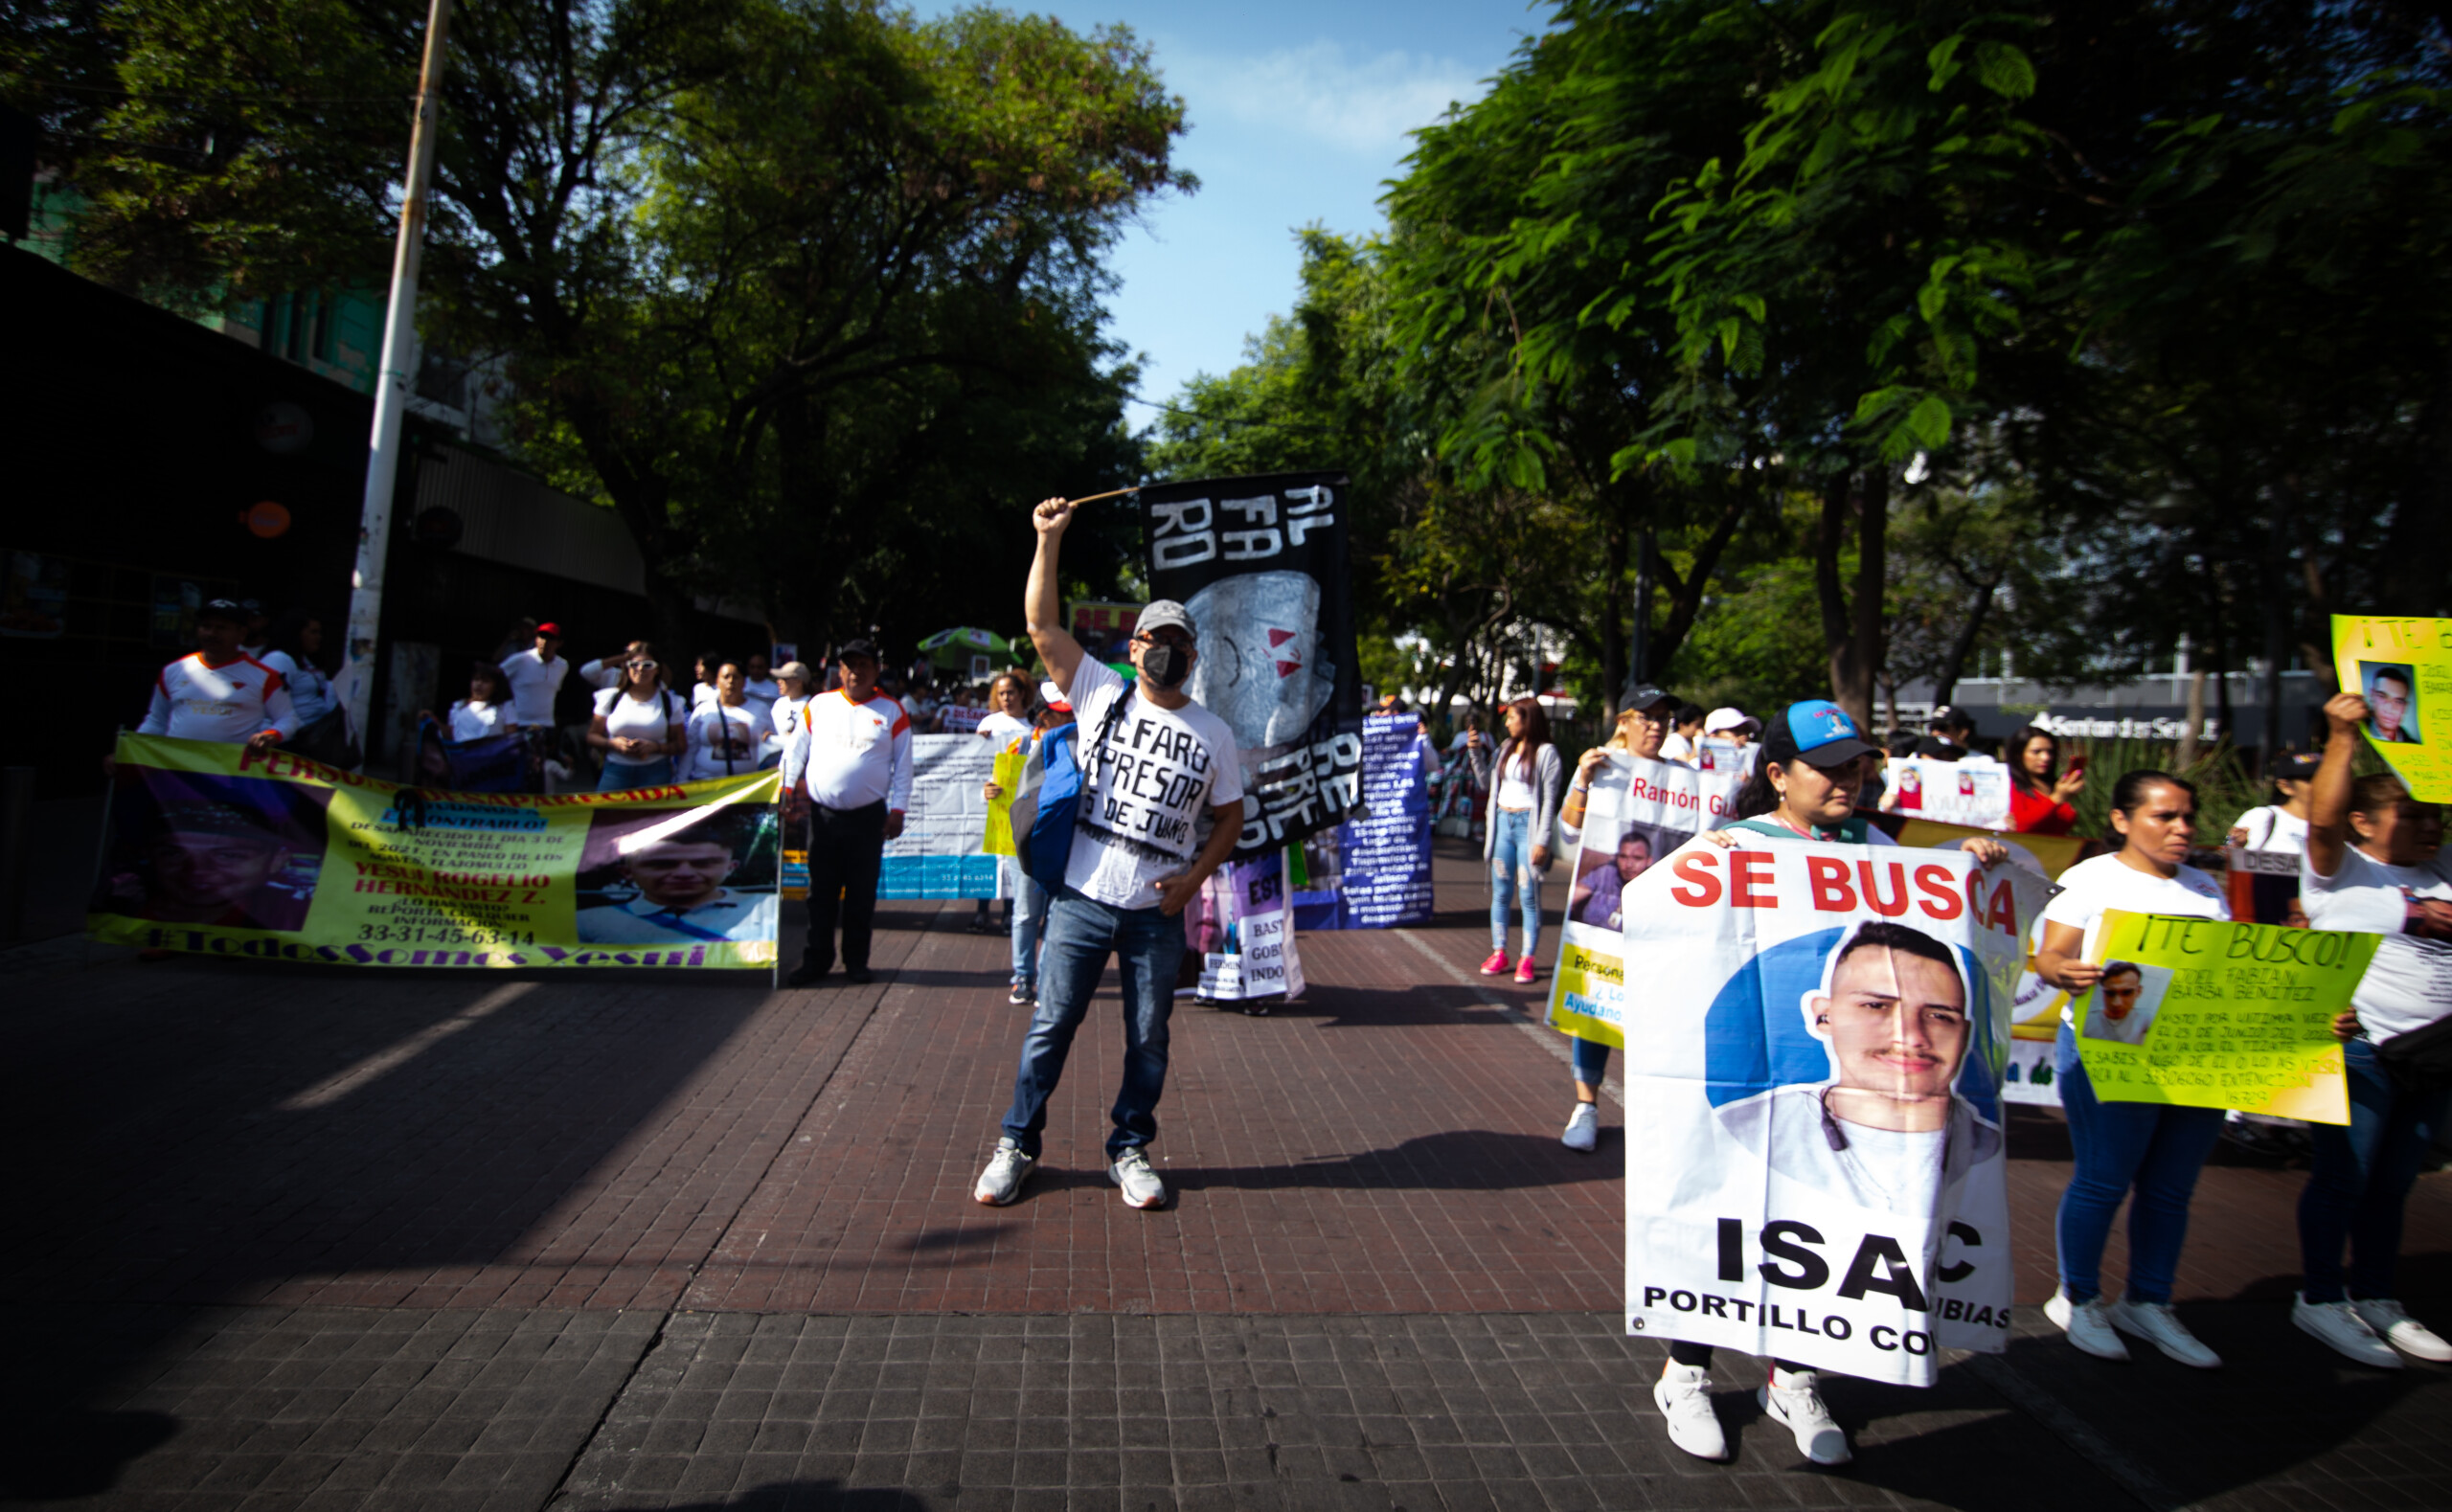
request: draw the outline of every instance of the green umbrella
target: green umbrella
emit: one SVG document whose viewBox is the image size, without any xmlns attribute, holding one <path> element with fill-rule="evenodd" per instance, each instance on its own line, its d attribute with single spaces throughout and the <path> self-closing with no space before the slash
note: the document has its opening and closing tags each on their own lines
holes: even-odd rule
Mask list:
<svg viewBox="0 0 2452 1512">
<path fill-rule="evenodd" d="M 974 654 L 983 654 L 1008 663 L 1016 655 L 1010 642 L 991 631 L 976 627 L 962 626 L 940 631 L 919 642 L 918 649 L 928 656 L 932 664 L 942 666 L 965 666 Z"/>
</svg>

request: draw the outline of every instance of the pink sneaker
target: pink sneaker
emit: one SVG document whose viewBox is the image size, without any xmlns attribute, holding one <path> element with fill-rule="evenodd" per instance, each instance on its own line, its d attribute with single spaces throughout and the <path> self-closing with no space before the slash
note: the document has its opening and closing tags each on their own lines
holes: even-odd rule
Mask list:
<svg viewBox="0 0 2452 1512">
<path fill-rule="evenodd" d="M 1532 958 L 1526 956 L 1519 960 L 1513 979 L 1520 983 L 1532 983 L 1536 979 L 1536 966 Z"/>
<path fill-rule="evenodd" d="M 1483 975 L 1497 976 L 1506 975 L 1510 966 L 1510 959 L 1503 948 L 1494 951 L 1480 968 Z"/>
</svg>

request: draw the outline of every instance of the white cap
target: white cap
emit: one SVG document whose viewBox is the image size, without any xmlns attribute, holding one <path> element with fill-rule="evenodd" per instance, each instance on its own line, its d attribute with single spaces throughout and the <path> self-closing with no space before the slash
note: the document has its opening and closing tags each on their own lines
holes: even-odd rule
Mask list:
<svg viewBox="0 0 2452 1512">
<path fill-rule="evenodd" d="M 1707 735 L 1730 730 L 1746 730 L 1759 733 L 1761 727 L 1759 720 L 1733 707 L 1726 707 L 1714 711 L 1705 719 L 1704 730 Z"/>
</svg>

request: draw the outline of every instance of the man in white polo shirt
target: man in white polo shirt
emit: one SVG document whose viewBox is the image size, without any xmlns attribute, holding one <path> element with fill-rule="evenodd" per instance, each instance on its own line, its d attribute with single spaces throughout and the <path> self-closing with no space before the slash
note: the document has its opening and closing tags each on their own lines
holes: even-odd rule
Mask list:
<svg viewBox="0 0 2452 1512">
<path fill-rule="evenodd" d="M 1074 505 L 1051 498 L 1033 511 L 1038 542 L 1025 598 L 1027 624 L 1054 683 L 1074 706 L 1083 786 L 1063 887 L 1050 906 L 1037 1007 L 1024 1044 L 1003 1138 L 973 1190 L 976 1201 L 996 1207 L 1011 1203 L 1038 1157 L 1048 1103 L 1110 953 L 1117 959 L 1124 999 L 1124 1069 L 1106 1148 L 1110 1175 L 1127 1207 L 1164 1207 L 1168 1192 L 1147 1158 L 1169 1062 L 1169 1025 L 1178 969 L 1186 945 L 1183 910 L 1234 849 L 1241 831 L 1244 795 L 1236 740 L 1224 721 L 1181 691 L 1197 656 L 1197 627 L 1182 604 L 1161 599 L 1142 609 L 1129 645 L 1137 679 L 1128 684 L 1061 629 L 1057 558 Z"/>
<path fill-rule="evenodd" d="M 243 606 L 229 599 L 213 599 L 200 606 L 194 622 L 198 650 L 162 668 L 138 733 L 245 745 L 261 752 L 294 736 L 299 723 L 282 674 L 240 652 L 239 643 L 247 621 Z M 115 770 L 115 759 L 105 757 L 105 770 Z"/>
<path fill-rule="evenodd" d="M 874 643 L 855 638 L 837 651 L 842 686 L 807 701 L 796 731 L 785 737 L 781 769 L 783 790 L 805 789 L 810 801 L 806 947 L 802 963 L 786 979 L 792 986 L 810 986 L 826 977 L 833 965 L 838 910 L 845 980 L 856 986 L 873 981 L 869 965 L 872 927 L 884 843 L 901 834 L 912 780 L 911 722 L 901 705 L 878 691 L 879 658 Z"/>
</svg>

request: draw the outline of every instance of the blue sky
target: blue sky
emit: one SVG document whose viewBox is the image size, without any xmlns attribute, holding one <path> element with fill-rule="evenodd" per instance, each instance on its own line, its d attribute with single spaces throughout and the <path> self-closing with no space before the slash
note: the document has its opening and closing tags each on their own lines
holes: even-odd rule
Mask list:
<svg viewBox="0 0 2452 1512">
<path fill-rule="evenodd" d="M 1202 180 L 1199 192 L 1160 202 L 1124 241 L 1113 261 L 1124 284 L 1112 301 L 1115 337 L 1146 356 L 1141 394 L 1166 402 L 1196 372 L 1222 373 L 1239 361 L 1244 337 L 1290 308 L 1298 282 L 1294 229 L 1314 222 L 1347 235 L 1375 232 L 1384 222 L 1375 201 L 1411 147 L 1406 132 L 1438 118 L 1451 102 L 1472 101 L 1549 11 L 1518 0 L 1312 0 L 1188 3 L 1184 0 L 1069 0 L 1052 12 L 1077 30 L 1122 21 L 1151 45 L 1169 89 L 1184 98 L 1191 129 L 1177 144 L 1177 161 Z M 947 0 L 921 0 L 912 8 L 928 15 L 955 9 Z M 1136 427 L 1151 423 L 1155 412 L 1136 404 L 1128 413 Z"/>
</svg>

